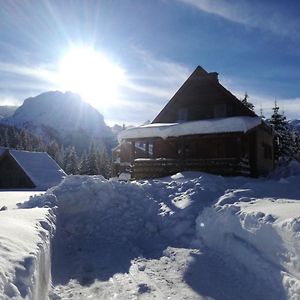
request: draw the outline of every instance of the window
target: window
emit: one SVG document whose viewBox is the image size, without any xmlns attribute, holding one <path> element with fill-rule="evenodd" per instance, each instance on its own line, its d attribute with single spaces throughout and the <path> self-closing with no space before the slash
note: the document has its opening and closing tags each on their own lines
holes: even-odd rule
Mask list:
<svg viewBox="0 0 300 300">
<path fill-rule="evenodd" d="M 188 108 L 180 108 L 178 111 L 178 116 L 177 121 L 180 122 L 187 121 L 188 119 Z"/>
</svg>

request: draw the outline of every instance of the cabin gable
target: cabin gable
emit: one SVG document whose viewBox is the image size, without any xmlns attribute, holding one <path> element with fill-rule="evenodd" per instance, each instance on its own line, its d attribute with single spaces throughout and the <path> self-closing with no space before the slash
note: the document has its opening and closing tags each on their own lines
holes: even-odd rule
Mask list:
<svg viewBox="0 0 300 300">
<path fill-rule="evenodd" d="M 182 86 L 175 94 L 153 121 L 152 123 L 169 123 L 193 121 L 198 120 L 214 118 L 223 118 L 237 116 L 256 116 L 255 113 L 242 104 L 238 99 L 221 85 L 218 80 L 218 73 L 215 72 L 209 73 L 199 66 L 195 70 Z"/>
</svg>

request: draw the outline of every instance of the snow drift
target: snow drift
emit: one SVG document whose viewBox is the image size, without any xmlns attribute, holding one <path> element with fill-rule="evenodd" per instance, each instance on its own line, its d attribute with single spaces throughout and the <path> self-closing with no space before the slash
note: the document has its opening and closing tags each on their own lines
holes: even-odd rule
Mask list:
<svg viewBox="0 0 300 300">
<path fill-rule="evenodd" d="M 272 177 L 258 179 L 238 177 L 226 177 L 188 172 L 156 180 L 148 180 L 133 182 L 125 182 L 109 181 L 100 176 L 69 176 L 59 185 L 47 191 L 44 195 L 34 196 L 19 206 L 20 208 L 43 209 L 51 207 L 56 211 L 56 234 L 53 245 L 52 270 L 54 288 L 50 295 L 51 299 L 69 298 L 80 299 L 90 298 L 95 299 L 131 299 L 135 298 L 148 299 L 155 297 L 161 299 L 173 298 L 200 299 L 204 297 L 215 299 L 299 299 L 300 289 L 300 184 L 299 164 L 293 163 L 283 171 L 278 170 Z"/>
<path fill-rule="evenodd" d="M 51 210 L 46 208 L 40 209 L 22 210 L 10 210 L 0 211 L 0 299 L 31 299 L 36 300 L 47 299 L 49 290 L 51 283 L 51 266 L 50 241 L 54 231 L 54 216 Z"/>
</svg>

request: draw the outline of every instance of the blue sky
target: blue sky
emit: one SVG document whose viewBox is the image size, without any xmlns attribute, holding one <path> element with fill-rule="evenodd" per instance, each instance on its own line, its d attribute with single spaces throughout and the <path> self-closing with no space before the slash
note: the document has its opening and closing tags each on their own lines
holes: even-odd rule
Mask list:
<svg viewBox="0 0 300 300">
<path fill-rule="evenodd" d="M 118 98 L 113 101 L 106 95 L 92 104 L 103 113 L 107 123 L 111 125 L 115 123 L 139 124 L 149 119 L 153 119 L 190 74 L 196 66 L 200 65 L 210 72 L 215 71 L 219 73 L 221 83 L 238 97 L 242 97 L 246 90 L 258 112 L 261 106 L 265 115 L 269 115 L 275 99 L 289 118 L 300 118 L 300 17 L 300 3 L 295 0 L 288 1 L 228 0 L 163 0 L 49 1 L 29 1 L 0 1 L 0 104 L 20 104 L 26 98 L 45 91 L 60 89 L 54 78 L 58 68 L 58 63 L 72 47 L 92 47 L 122 69 L 126 77 L 126 82 L 119 87 Z"/>
</svg>

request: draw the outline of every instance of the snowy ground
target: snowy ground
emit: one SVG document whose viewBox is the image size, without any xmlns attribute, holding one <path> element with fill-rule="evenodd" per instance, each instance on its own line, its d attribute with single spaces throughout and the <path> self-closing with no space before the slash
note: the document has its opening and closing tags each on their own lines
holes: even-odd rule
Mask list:
<svg viewBox="0 0 300 300">
<path fill-rule="evenodd" d="M 17 208 L 17 203 L 23 202 L 27 200 L 32 196 L 38 194 L 45 193 L 42 191 L 0 191 L 0 209 L 2 208 L 3 210 L 6 206 L 7 209 L 12 209 Z"/>
<path fill-rule="evenodd" d="M 50 268 L 51 264 L 50 255 L 50 243 L 51 237 L 54 232 L 54 215 L 52 210 L 45 208 L 17 209 L 17 203 L 26 201 L 38 192 L 26 192 L 22 191 L 14 192 L 9 192 L 0 192 L 0 206 L 2 209 L 0 212 L 0 299 L 45 299 L 51 283 L 51 275 Z"/>
<path fill-rule="evenodd" d="M 1 221 L 3 214 L 19 220 L 32 234 L 32 243 L 22 252 L 10 245 L 1 251 L 24 257 L 34 249 L 38 252 L 46 247 L 35 248 L 34 244 L 48 244 L 40 232 L 53 233 L 53 213 L 56 218 L 56 232 L 52 242 L 52 288 L 49 294 L 50 300 L 67 299 L 254 299 L 300 299 L 300 166 L 292 163 L 289 168 L 281 170 L 268 179 L 255 179 L 239 177 L 226 178 L 202 173 L 184 173 L 157 180 L 147 180 L 131 183 L 108 181 L 96 176 L 70 176 L 61 184 L 42 195 L 33 197 L 16 208 L 0 212 Z M 13 271 L 17 264 L 11 259 L 6 259 L 9 263 L 1 265 L 1 272 L 15 278 L 8 280 L 15 285 L 15 294 L 20 293 L 20 298 L 41 299 L 24 292 L 27 284 L 17 285 L 20 274 Z M 10 289 L 6 290 L 0 285 L 0 291 L 4 291 L 5 299 L 11 299 L 13 295 Z M 14 239 L 18 228 L 6 226 L 5 232 L 11 230 L 10 236 Z M 0 246 L 6 237 L 0 225 Z M 44 286 L 39 283 L 31 286 Z"/>
</svg>

